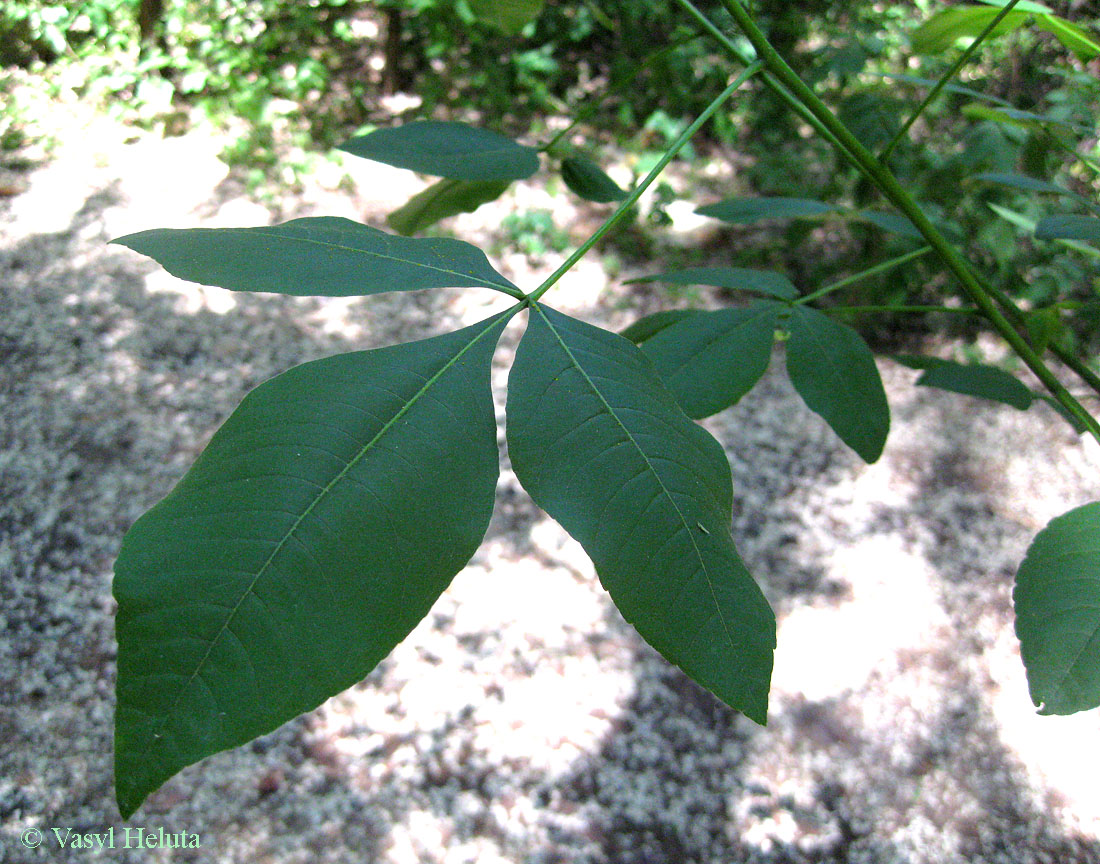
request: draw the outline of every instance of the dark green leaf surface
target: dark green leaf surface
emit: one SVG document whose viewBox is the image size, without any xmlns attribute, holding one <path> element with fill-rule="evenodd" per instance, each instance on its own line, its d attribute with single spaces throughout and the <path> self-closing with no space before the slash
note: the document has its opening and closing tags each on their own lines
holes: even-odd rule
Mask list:
<svg viewBox="0 0 1100 864">
<path fill-rule="evenodd" d="M 639 345 L 654 337 L 658 333 L 678 322 L 694 315 L 701 314 L 695 310 L 675 309 L 677 310 L 663 310 L 643 317 L 621 331 L 620 335 Z"/>
<path fill-rule="evenodd" d="M 710 416 L 734 404 L 753 388 L 769 365 L 774 336 L 783 304 L 763 300 L 745 309 L 728 309 L 699 313 L 672 325 L 644 343 L 642 350 L 654 364 L 662 380 L 689 417 L 698 418 Z"/>
<path fill-rule="evenodd" d="M 498 28 L 508 35 L 517 35 L 529 23 L 537 18 L 543 7 L 544 0 L 467 0 L 471 10 L 478 19 Z"/>
<path fill-rule="evenodd" d="M 524 178 L 534 173 L 539 167 L 538 151 L 491 131 L 456 122 L 416 121 L 397 127 L 379 129 L 367 135 L 351 139 L 339 148 L 354 155 L 425 174 L 457 180 L 478 181 L 510 181 Z"/>
<path fill-rule="evenodd" d="M 561 169 L 562 177 L 568 188 L 583 199 L 599 203 L 606 203 L 624 199 L 627 195 L 600 167 L 587 159 L 573 156 L 563 159 Z"/>
<path fill-rule="evenodd" d="M 873 463 L 881 454 L 888 434 L 890 421 L 889 409 L 882 383 L 871 351 L 856 331 L 807 306 L 796 306 L 788 322 L 790 337 L 786 343 L 786 364 L 792 383 L 809 408 L 826 420 L 840 438 L 866 462 Z"/>
<path fill-rule="evenodd" d="M 387 224 L 401 235 L 408 236 L 419 232 L 443 219 L 457 214 L 474 211 L 483 204 L 496 199 L 510 187 L 510 181 L 466 181 L 442 179 L 417 194 L 397 210 L 387 215 Z"/>
<path fill-rule="evenodd" d="M 732 198 L 698 208 L 696 212 L 700 215 L 718 219 L 733 224 L 753 223 L 765 220 L 801 218 L 816 218 L 836 212 L 837 208 L 819 201 L 807 199 L 786 197 L 759 197 L 755 198 Z"/>
<path fill-rule="evenodd" d="M 641 351 L 622 337 L 575 320 L 543 306 L 534 307 L 509 378 L 507 434 L 511 459 L 518 478 L 537 503 L 583 545 L 616 605 L 648 642 L 702 685 L 761 724 L 766 721 L 776 621 L 764 597 L 737 554 L 730 533 L 732 497 L 730 469 L 720 444 L 683 414 Z"/>
<path fill-rule="evenodd" d="M 975 180 L 1007 186 L 1024 191 L 1056 194 L 1077 197 L 1074 193 L 1063 187 L 1022 174 L 998 172 L 986 172 L 975 176 Z"/>
<path fill-rule="evenodd" d="M 1035 396 L 1024 384 L 1006 371 L 984 364 L 962 364 L 943 360 L 939 360 L 929 366 L 916 381 L 917 386 L 927 386 L 1007 404 L 1020 410 L 1027 410 L 1031 405 Z"/>
<path fill-rule="evenodd" d="M 1072 240 L 1100 241 L 1100 217 L 1072 215 L 1055 215 L 1043 217 L 1036 225 L 1035 234 L 1038 239 L 1045 240 L 1063 239 Z"/>
<path fill-rule="evenodd" d="M 1037 535 L 1018 571 L 1013 595 L 1016 615 L 1015 627 L 1027 673 L 1030 696 L 1042 714 L 1070 714 L 1100 706 L 1100 503 L 1089 503 L 1054 519 Z"/>
<path fill-rule="evenodd" d="M 883 230 L 905 237 L 915 239 L 921 239 L 922 235 L 908 218 L 898 213 L 890 211 L 877 211 L 870 210 L 859 212 L 858 217 L 870 223 Z"/>
<path fill-rule="evenodd" d="M 237 291 L 270 292 L 297 295 L 353 296 L 441 287 L 485 286 L 513 294 L 520 290 L 496 271 L 478 248 L 464 242 L 445 238 L 414 239 L 399 237 L 337 216 L 295 219 L 276 226 L 235 229 L 152 229 L 111 241 L 153 258 L 175 277 Z"/>
<path fill-rule="evenodd" d="M 664 272 L 652 275 L 628 280 L 625 284 L 648 282 L 658 282 L 687 285 L 707 285 L 745 291 L 790 300 L 798 298 L 798 291 L 785 274 L 772 271 L 733 267 L 696 267 Z"/>
<path fill-rule="evenodd" d="M 332 357 L 298 366 L 260 385 L 245 398 L 172 492 L 136 522 L 124 539 L 115 568 L 116 630 L 119 646 L 115 745 L 116 793 L 122 815 L 127 818 L 150 792 L 186 765 L 265 733 L 362 679 L 414 627 L 478 547 L 491 517 L 498 470 L 495 417 L 490 388 L 490 367 L 495 344 L 511 312 L 466 329 L 427 340 Z"/>
</svg>

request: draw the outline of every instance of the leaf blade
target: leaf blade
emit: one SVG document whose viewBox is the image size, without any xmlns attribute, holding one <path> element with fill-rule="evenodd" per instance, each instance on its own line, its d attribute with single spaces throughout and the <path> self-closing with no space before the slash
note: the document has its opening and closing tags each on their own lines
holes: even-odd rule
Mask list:
<svg viewBox="0 0 1100 864">
<path fill-rule="evenodd" d="M 881 455 L 888 434 L 890 422 L 889 408 L 882 382 L 869 347 L 853 329 L 834 321 L 819 311 L 801 305 L 795 307 L 789 320 L 786 363 L 791 382 L 808 407 L 824 419 L 844 442 L 867 463 L 874 463 Z"/>
<path fill-rule="evenodd" d="M 1069 215 L 1046 215 L 1036 224 L 1035 235 L 1037 239 L 1047 240 L 1100 241 L 1100 217 L 1092 216 Z"/>
<path fill-rule="evenodd" d="M 625 199 L 628 193 L 620 188 L 598 165 L 587 159 L 571 155 L 563 160 L 561 166 L 562 179 L 570 190 L 582 198 L 597 203 L 608 203 Z"/>
<path fill-rule="evenodd" d="M 363 136 L 351 139 L 338 148 L 353 155 L 429 175 L 464 181 L 512 181 L 526 178 L 537 171 L 539 164 L 538 151 L 495 132 L 455 122 L 421 120 L 390 128 L 382 128 Z"/>
<path fill-rule="evenodd" d="M 918 377 L 916 384 L 1002 403 L 1021 410 L 1027 410 L 1034 400 L 1034 394 L 1019 380 L 1004 370 L 984 364 L 963 364 L 940 359 L 933 363 Z"/>
<path fill-rule="evenodd" d="M 510 187 L 510 181 L 466 181 L 442 179 L 415 195 L 401 207 L 387 215 L 387 224 L 402 236 L 409 236 L 415 234 L 445 218 L 463 213 L 475 211 L 483 204 L 496 199 Z"/>
<path fill-rule="evenodd" d="M 498 469 L 495 419 L 488 375 L 496 340 L 514 309 L 472 327 L 418 342 L 332 357 L 295 367 L 252 390 L 213 438 L 204 453 L 171 493 L 135 523 L 124 539 L 115 568 L 116 629 L 119 646 L 116 723 L 116 793 L 122 814 L 128 817 L 151 791 L 188 764 L 261 735 L 360 680 L 412 629 L 480 544 L 492 512 Z"/>
<path fill-rule="evenodd" d="M 765 722 L 775 634 L 774 614 L 734 549 L 729 526 L 732 498 L 728 464 L 719 443 L 683 415 L 639 350 L 626 340 L 536 304 L 509 377 L 508 442 L 515 473 L 535 501 L 583 545 L 616 605 L 649 643 L 708 689 L 758 722 Z"/>
<path fill-rule="evenodd" d="M 488 287 L 515 296 L 519 289 L 492 267 L 482 251 L 469 244 L 447 238 L 410 239 L 396 236 L 340 217 L 307 217 L 268 227 L 233 229 L 151 229 L 110 241 L 153 258 L 171 274 L 185 280 L 239 291 L 280 293 L 294 295 L 361 296 L 384 292 L 444 287 Z"/>
<path fill-rule="evenodd" d="M 1069 714 L 1100 706 L 1100 503 L 1094 502 L 1074 509 L 1052 520 L 1035 538 L 1018 570 L 1013 595 L 1016 618 L 1015 626 L 1027 675 L 1030 697 L 1042 714 Z"/>
<path fill-rule="evenodd" d="M 770 302 L 759 302 L 745 309 L 727 309 L 700 313 L 672 325 L 644 343 L 642 349 L 653 363 L 665 384 L 688 416 L 697 419 L 710 416 L 734 404 L 752 389 L 769 366 L 774 335 L 784 305 Z"/>
<path fill-rule="evenodd" d="M 694 267 L 673 270 L 627 280 L 625 284 L 631 284 L 649 282 L 660 282 L 685 285 L 701 284 L 749 292 L 787 300 L 792 300 L 798 297 L 798 290 L 784 274 L 774 271 L 734 267 Z"/>
</svg>

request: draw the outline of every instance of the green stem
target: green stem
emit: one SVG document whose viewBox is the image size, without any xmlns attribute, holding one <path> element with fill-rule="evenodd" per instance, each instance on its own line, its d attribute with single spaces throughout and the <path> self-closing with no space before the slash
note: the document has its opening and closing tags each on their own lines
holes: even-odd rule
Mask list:
<svg viewBox="0 0 1100 864">
<path fill-rule="evenodd" d="M 874 157 L 787 64 L 774 48 L 738 0 L 721 0 L 724 5 L 750 40 L 764 64 L 829 130 L 853 156 L 860 169 L 898 209 L 906 215 L 959 281 L 968 297 L 1021 358 L 1057 401 L 1100 442 L 1100 424 L 1067 390 L 1031 347 L 1006 319 L 960 253 L 943 237 L 892 173 Z"/>
<path fill-rule="evenodd" d="M 694 122 L 674 140 L 658 162 L 643 180 L 631 192 L 610 217 L 533 292 L 528 297 L 528 304 L 534 303 L 570 269 L 619 222 L 687 142 L 710 118 L 726 100 L 763 66 L 758 60 L 751 64 L 717 97 L 707 107 Z"/>
<path fill-rule="evenodd" d="M 932 247 L 926 246 L 919 249 L 891 259 L 855 274 L 851 275 L 800 298 L 794 301 L 796 305 L 806 303 L 848 286 L 863 279 L 885 271 L 931 252 Z"/>
<path fill-rule="evenodd" d="M 786 105 L 803 119 L 820 135 L 826 140 L 854 167 L 858 168 L 858 164 L 840 141 L 835 138 L 832 134 L 776 77 L 765 70 L 762 80 Z M 675 0 L 681 6 L 741 64 L 747 66 L 753 62 L 753 58 L 744 53 L 689 0 Z"/>
<path fill-rule="evenodd" d="M 886 163 L 896 147 L 922 113 L 972 56 L 979 46 L 993 31 L 1016 5 L 1020 0 L 1010 0 L 964 51 L 960 56 L 940 78 L 915 111 L 893 137 L 881 153 L 878 160 Z"/>
</svg>

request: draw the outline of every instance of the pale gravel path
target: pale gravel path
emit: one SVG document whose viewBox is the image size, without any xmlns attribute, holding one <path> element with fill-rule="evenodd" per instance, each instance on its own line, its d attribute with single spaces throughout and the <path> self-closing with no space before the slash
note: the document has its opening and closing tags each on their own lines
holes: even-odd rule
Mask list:
<svg viewBox="0 0 1100 864">
<path fill-rule="evenodd" d="M 1099 724 L 1096 712 L 1064 719 L 1033 716 L 1011 630 L 1010 578 L 1032 535 L 1051 516 L 1096 497 L 1098 460 L 1043 408 L 1027 415 L 911 388 L 912 373 L 883 364 L 896 420 L 884 459 L 865 468 L 792 395 L 778 355 L 768 376 L 741 405 L 708 423 L 730 453 L 735 481 L 735 538 L 781 616 L 771 725 L 764 731 L 720 705 L 645 647 L 608 604 L 582 551 L 529 502 L 505 464 L 488 540 L 417 631 L 362 684 L 257 742 L 190 768 L 151 797 L 130 825 L 198 833 L 199 851 L 114 850 L 110 861 L 622 864 L 764 862 L 1100 862 Z M 482 291 L 325 301 L 192 290 L 106 239 L 147 227 L 260 224 L 269 215 L 224 184 L 214 145 L 196 136 L 122 144 L 118 128 L 102 124 L 75 131 L 52 164 L 31 174 L 29 191 L 0 205 L 0 655 L 0 861 L 89 861 L 87 852 L 21 848 L 18 834 L 28 827 L 123 831 L 112 797 L 110 758 L 114 663 L 110 569 L 124 530 L 177 479 L 247 389 L 292 364 L 327 354 L 426 336 L 488 315 Z M 413 190 L 405 176 L 361 165 L 359 199 L 313 187 L 279 219 L 311 212 L 372 218 Z M 622 326 L 624 293 L 589 264 L 563 283 L 552 303 L 594 322 Z M 530 186 L 455 225 L 459 237 L 492 244 L 505 206 L 554 208 L 560 225 L 574 220 L 572 205 Z M 498 354 L 494 385 L 500 401 L 520 325 L 512 325 Z M 524 284 L 546 269 L 511 254 L 502 266 Z"/>
</svg>

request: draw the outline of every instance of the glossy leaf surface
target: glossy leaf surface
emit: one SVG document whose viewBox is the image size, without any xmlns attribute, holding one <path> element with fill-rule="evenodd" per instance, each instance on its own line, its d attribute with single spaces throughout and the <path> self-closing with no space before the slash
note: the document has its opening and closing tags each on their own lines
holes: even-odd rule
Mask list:
<svg viewBox="0 0 1100 864">
<path fill-rule="evenodd" d="M 599 203 L 607 203 L 624 199 L 627 195 L 599 166 L 587 159 L 575 156 L 564 158 L 561 166 L 562 178 L 568 188 L 583 199 Z"/>
<path fill-rule="evenodd" d="M 236 229 L 152 229 L 111 241 L 153 258 L 175 277 L 237 291 L 270 292 L 297 295 L 355 296 L 430 288 L 482 286 L 515 293 L 519 290 L 491 266 L 482 251 L 465 242 L 444 238 L 409 239 L 339 217 L 308 217 L 273 226 Z"/>
<path fill-rule="evenodd" d="M 524 178 L 534 173 L 539 167 L 538 151 L 491 131 L 456 122 L 430 121 L 415 121 L 396 127 L 379 129 L 367 135 L 351 139 L 339 148 L 354 155 L 424 174 L 465 181 L 510 181 Z"/>
<path fill-rule="evenodd" d="M 926 386 L 1003 403 L 1021 410 L 1029 409 L 1035 396 L 1022 382 L 1004 370 L 983 364 L 963 364 L 942 360 L 938 360 L 928 366 L 915 383 L 919 386 Z"/>
<path fill-rule="evenodd" d="M 788 322 L 790 336 L 786 343 L 786 364 L 792 383 L 809 408 L 826 420 L 840 438 L 866 462 L 873 463 L 881 454 L 889 431 L 890 415 L 883 385 L 871 351 L 856 331 L 831 319 L 819 311 L 803 306 L 796 306 Z"/>
<path fill-rule="evenodd" d="M 798 218 L 817 218 L 835 212 L 837 208 L 819 201 L 809 199 L 786 197 L 759 197 L 755 198 L 734 198 L 697 208 L 698 214 L 734 224 L 754 223 L 759 221 Z"/>
<path fill-rule="evenodd" d="M 478 547 L 491 517 L 498 471 L 495 416 L 490 389 L 490 366 L 495 345 L 510 312 L 433 339 L 327 358 L 298 366 L 260 385 L 244 399 L 172 492 L 136 522 L 124 539 L 115 569 L 116 629 L 119 646 L 116 723 L 116 794 L 124 818 L 151 792 L 184 766 L 265 733 L 362 679 L 414 627 Z"/>
<path fill-rule="evenodd" d="M 1100 503 L 1090 503 L 1055 518 L 1037 535 L 1017 573 L 1013 596 L 1016 615 L 1015 629 L 1020 642 L 1031 698 L 1042 714 L 1070 714 L 1100 706 Z"/>
<path fill-rule="evenodd" d="M 387 224 L 401 235 L 408 236 L 419 232 L 445 218 L 462 213 L 474 211 L 483 204 L 496 199 L 510 187 L 510 181 L 466 181 L 442 179 L 417 194 L 397 210 L 387 215 Z"/>
<path fill-rule="evenodd" d="M 734 404 L 753 388 L 769 365 L 774 336 L 784 304 L 763 301 L 744 309 L 727 309 L 698 313 L 663 330 L 643 344 L 642 349 L 654 364 L 663 381 L 688 416 L 698 418 L 710 416 Z"/>
<path fill-rule="evenodd" d="M 696 267 L 669 271 L 629 280 L 625 284 L 648 282 L 654 281 L 673 284 L 692 285 L 700 284 L 750 292 L 785 299 L 792 300 L 798 297 L 798 290 L 784 274 L 773 271 L 733 267 Z"/>
<path fill-rule="evenodd" d="M 535 502 L 577 539 L 592 559 L 602 583 L 622 613 L 658 651 L 722 699 L 761 724 L 765 722 L 775 636 L 775 616 L 736 552 L 730 533 L 732 497 L 730 469 L 718 442 L 684 415 L 641 351 L 626 339 L 537 305 L 517 352 L 509 381 L 507 430 L 510 456 L 518 478 Z"/>
</svg>

